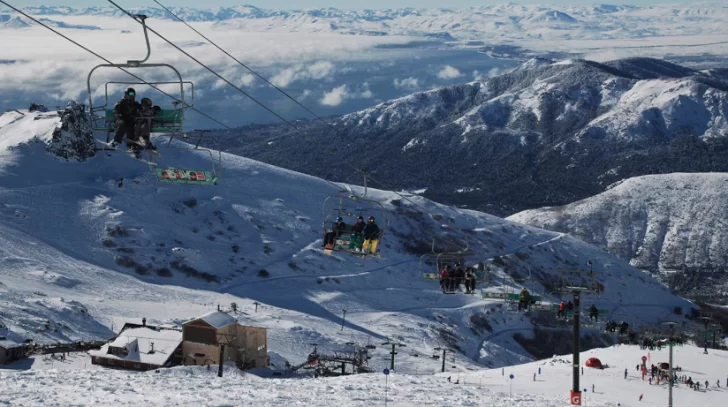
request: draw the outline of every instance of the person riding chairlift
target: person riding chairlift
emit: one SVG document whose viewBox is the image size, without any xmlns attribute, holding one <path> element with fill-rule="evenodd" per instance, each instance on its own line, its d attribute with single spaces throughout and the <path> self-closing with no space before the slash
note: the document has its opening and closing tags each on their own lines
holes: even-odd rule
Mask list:
<svg viewBox="0 0 728 407">
<path fill-rule="evenodd" d="M 598 316 L 599 312 L 595 305 L 593 303 L 589 309 L 589 316 L 590 320 L 598 321 Z"/>
<path fill-rule="evenodd" d="M 520 294 L 520 298 L 518 308 L 519 313 L 523 307 L 527 311 L 528 310 L 528 306 L 531 301 L 530 294 L 526 288 L 525 287 L 521 290 Z"/>
<path fill-rule="evenodd" d="M 323 247 L 330 250 L 333 249 L 339 236 L 346 230 L 346 225 L 342 217 L 337 217 L 336 222 L 333 229 L 325 234 L 324 238 Z"/>
<path fill-rule="evenodd" d="M 362 249 L 363 252 L 366 252 L 369 248 L 371 244 L 370 254 L 376 254 L 377 247 L 380 233 L 380 229 L 376 223 L 374 217 L 370 216 L 366 225 L 363 230 L 364 238 Z"/>
<path fill-rule="evenodd" d="M 116 129 L 116 133 L 114 139 L 110 144 L 113 149 L 125 139 L 135 141 L 135 120 L 142 105 L 135 101 L 136 92 L 133 88 L 129 88 L 125 91 L 123 99 L 118 101 L 114 108 L 114 113 Z M 139 157 L 139 149 L 137 145 L 132 143 L 126 143 L 130 152 L 134 152 Z"/>
<path fill-rule="evenodd" d="M 137 141 L 145 146 L 146 149 L 156 150 L 156 147 L 151 143 L 150 136 L 153 119 L 155 115 L 153 108 L 152 100 L 146 97 L 141 100 L 140 107 L 136 121 L 135 132 L 137 136 Z"/>
<path fill-rule="evenodd" d="M 365 225 L 363 216 L 359 216 L 356 223 L 352 227 L 352 232 L 348 248 L 350 250 L 354 250 L 361 253 L 363 241 L 363 232 L 366 225 Z"/>
</svg>

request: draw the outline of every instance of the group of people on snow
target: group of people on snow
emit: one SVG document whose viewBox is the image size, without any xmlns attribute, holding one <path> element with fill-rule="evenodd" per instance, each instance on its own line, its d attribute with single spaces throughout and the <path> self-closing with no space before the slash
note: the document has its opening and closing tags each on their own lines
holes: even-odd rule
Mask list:
<svg viewBox="0 0 728 407">
<path fill-rule="evenodd" d="M 454 268 L 449 265 L 445 265 L 440 272 L 440 286 L 444 294 L 459 291 L 460 284 L 465 283 L 465 294 L 475 294 L 475 286 L 477 277 L 474 268 L 469 266 L 464 268 L 458 263 L 455 263 Z"/>
<path fill-rule="evenodd" d="M 110 144 L 113 149 L 126 138 L 129 151 L 134 153 L 139 158 L 142 146 L 147 149 L 156 150 L 156 148 L 150 141 L 151 128 L 155 117 L 161 113 L 161 107 L 153 105 L 152 100 L 146 97 L 141 99 L 141 103 L 136 101 L 136 93 L 133 88 L 129 88 L 125 91 L 123 99 L 116 103 L 114 110 L 115 125 L 116 131 L 114 139 Z"/>
<path fill-rule="evenodd" d="M 325 233 L 322 247 L 329 250 L 334 250 L 337 240 L 342 236 L 349 235 L 348 250 L 360 253 L 366 253 L 369 249 L 369 254 L 376 254 L 378 243 L 381 236 L 381 231 L 373 216 L 369 217 L 367 223 L 364 223 L 364 216 L 358 216 L 357 221 L 350 227 L 345 223 L 343 218 L 339 216 L 336 221 L 331 230 Z"/>
</svg>

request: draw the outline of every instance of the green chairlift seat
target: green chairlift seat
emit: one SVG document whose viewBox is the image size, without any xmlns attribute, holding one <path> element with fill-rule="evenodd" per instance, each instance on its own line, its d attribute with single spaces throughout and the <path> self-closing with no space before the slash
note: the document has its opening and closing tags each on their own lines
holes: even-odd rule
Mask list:
<svg viewBox="0 0 728 407">
<path fill-rule="evenodd" d="M 152 126 L 150 132 L 155 133 L 168 133 L 181 131 L 181 126 L 183 114 L 183 110 L 179 109 L 173 109 L 169 110 L 163 110 L 152 119 Z M 94 127 L 94 131 L 106 131 L 111 132 L 116 130 L 115 123 L 114 109 L 106 109 L 103 122 L 103 126 Z"/>
</svg>

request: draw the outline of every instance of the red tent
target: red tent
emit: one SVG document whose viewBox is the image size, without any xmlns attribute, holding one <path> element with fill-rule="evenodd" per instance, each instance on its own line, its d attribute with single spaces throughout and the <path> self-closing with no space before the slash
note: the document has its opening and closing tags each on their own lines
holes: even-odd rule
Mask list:
<svg viewBox="0 0 728 407">
<path fill-rule="evenodd" d="M 602 364 L 600 360 L 597 358 L 592 357 L 587 360 L 585 364 L 587 367 L 596 368 L 602 368 Z"/>
</svg>

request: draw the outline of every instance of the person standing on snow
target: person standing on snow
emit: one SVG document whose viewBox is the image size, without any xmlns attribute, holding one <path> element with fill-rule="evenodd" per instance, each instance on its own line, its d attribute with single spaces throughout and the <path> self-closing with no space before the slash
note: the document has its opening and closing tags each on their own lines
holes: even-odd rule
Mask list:
<svg viewBox="0 0 728 407">
<path fill-rule="evenodd" d="M 124 138 L 134 141 L 136 140 L 135 133 L 135 121 L 141 107 L 139 103 L 135 101 L 136 92 L 133 88 L 129 88 L 125 91 L 123 99 L 116 103 L 114 109 L 114 113 L 116 129 L 116 133 L 114 139 L 110 144 L 112 148 L 116 148 L 116 146 L 122 142 Z M 127 143 L 128 149 L 138 155 L 138 146 L 131 143 Z"/>
<path fill-rule="evenodd" d="M 626 379 L 628 375 L 628 370 L 629 369 L 625 368 L 624 373 L 624 379 Z"/>
<path fill-rule="evenodd" d="M 361 251 L 363 242 L 363 232 L 366 225 L 364 223 L 363 216 L 359 216 L 356 223 L 352 227 L 352 233 L 349 245 L 349 250 L 355 250 L 359 253 Z"/>
<path fill-rule="evenodd" d="M 371 243 L 371 249 L 370 254 L 376 254 L 377 245 L 380 233 L 380 229 L 376 223 L 374 217 L 370 216 L 368 219 L 368 222 L 363 229 L 364 239 L 362 250 L 364 252 L 368 250 Z"/>
</svg>

